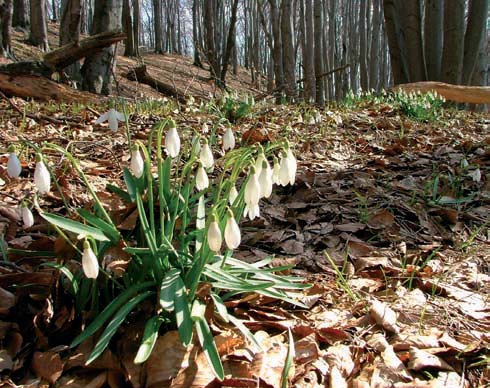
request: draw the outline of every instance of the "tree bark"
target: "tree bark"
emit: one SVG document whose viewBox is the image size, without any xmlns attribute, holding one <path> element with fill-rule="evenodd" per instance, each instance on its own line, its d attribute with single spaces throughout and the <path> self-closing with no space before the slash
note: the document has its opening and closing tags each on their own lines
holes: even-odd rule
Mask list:
<svg viewBox="0 0 490 388">
<path fill-rule="evenodd" d="M 94 93 L 107 95 L 111 93 L 113 73 L 116 61 L 115 45 L 103 49 L 98 53 L 87 57 L 82 68 L 83 81 L 82 82 L 82 88 Z M 92 35 L 108 31 L 121 29 L 122 0 L 95 0 L 95 7 L 92 32 Z"/>
<path fill-rule="evenodd" d="M 283 61 L 284 73 L 285 93 L 287 98 L 291 103 L 297 98 L 296 78 L 295 72 L 296 72 L 295 52 L 293 44 L 292 12 L 292 4 L 291 0 L 283 0 L 281 4 L 281 37 L 283 49 Z"/>
<path fill-rule="evenodd" d="M 488 11 L 488 0 L 471 0 L 469 8 L 469 12 L 466 31 L 464 41 L 464 52 L 463 59 L 462 84 L 470 84 L 480 51 L 481 44 L 486 30 L 486 26 Z"/>
<path fill-rule="evenodd" d="M 381 30 L 380 26 L 381 22 L 381 0 L 373 0 L 373 17 L 372 42 L 370 52 L 369 75 L 370 83 L 370 87 L 377 91 L 381 88 L 379 86 L 380 62 L 380 50 Z"/>
<path fill-rule="evenodd" d="M 303 52 L 304 72 L 305 84 L 304 93 L 305 93 L 304 97 L 306 101 L 315 101 L 315 78 L 314 55 L 314 36 L 313 25 L 314 21 L 313 16 L 313 9 L 312 0 L 304 0 L 304 36 L 304 44 L 302 48 Z"/>
<path fill-rule="evenodd" d="M 425 11 L 425 25 L 424 29 L 425 47 L 425 54 L 428 80 L 439 81 L 441 77 L 441 63 L 443 43 L 443 12 L 444 0 L 426 0 Z"/>
<path fill-rule="evenodd" d="M 280 16 L 277 0 L 269 0 L 270 9 L 270 13 L 272 32 L 273 39 L 274 45 L 273 49 L 272 54 L 274 65 L 274 74 L 276 86 L 279 95 L 277 101 L 279 103 L 281 98 L 280 94 L 282 94 L 284 90 L 284 81 L 283 58 L 283 53 L 282 55 L 283 48 L 281 39 Z"/>
<path fill-rule="evenodd" d="M 135 41 L 133 33 L 133 22 L 131 12 L 130 0 L 123 0 L 122 17 L 122 21 L 123 31 L 127 37 L 125 41 L 125 45 L 124 56 L 130 57 L 135 56 Z"/>
<path fill-rule="evenodd" d="M 133 55 L 137 57 L 141 56 L 140 55 L 139 49 L 140 41 L 140 33 L 141 17 L 140 0 L 133 0 L 133 27 L 132 31 L 133 35 Z"/>
<path fill-rule="evenodd" d="M 323 78 L 321 76 L 324 70 L 323 61 L 323 27 L 322 0 L 314 0 L 314 59 L 315 81 L 315 99 L 317 104 L 323 105 L 325 101 L 323 82 Z"/>
<path fill-rule="evenodd" d="M 60 27 L 60 46 L 63 46 L 69 43 L 75 42 L 75 44 L 78 44 L 80 37 L 82 7 L 81 0 L 63 0 L 62 5 Z M 65 73 L 78 82 L 81 81 L 80 68 L 80 63 L 76 60 L 73 64 L 64 69 Z"/>
<path fill-rule="evenodd" d="M 163 43 L 163 22 L 161 6 L 161 0 L 152 0 L 153 6 L 153 16 L 154 36 L 155 54 L 164 54 Z"/>
<path fill-rule="evenodd" d="M 29 24 L 28 14 L 27 9 L 26 0 L 14 0 L 13 5 L 13 13 L 12 26 L 15 27 L 27 28 Z"/>
<path fill-rule="evenodd" d="M 366 92 L 369 88 L 369 83 L 367 65 L 367 60 L 366 56 L 367 48 L 366 23 L 366 15 L 367 1 L 365 0 L 361 2 L 359 9 L 359 24 L 360 46 L 359 55 L 360 73 L 361 89 Z"/>
<path fill-rule="evenodd" d="M 0 0 L 0 56 L 6 56 L 11 53 L 11 35 L 12 13 L 12 0 Z"/>
<path fill-rule="evenodd" d="M 445 1 L 444 12 L 444 35 L 441 77 L 444 82 L 455 84 L 460 84 L 461 76 L 463 65 L 464 41 L 465 15 L 465 0 L 449 0 Z"/>
<path fill-rule="evenodd" d="M 220 75 L 220 82 L 222 85 L 222 87 L 225 87 L 226 77 L 231 56 L 235 43 L 235 27 L 237 19 L 238 0 L 234 0 L 232 5 L 230 21 L 227 39 L 226 42 L 226 47 L 223 60 L 222 67 Z"/>
<path fill-rule="evenodd" d="M 401 20 L 401 24 L 406 52 L 405 55 L 407 58 L 409 82 L 417 82 L 426 80 L 426 75 L 423 49 L 422 44 L 422 25 L 421 4 L 421 0 L 412 0 L 410 1 L 403 1 L 400 10 L 399 17 Z"/>
<path fill-rule="evenodd" d="M 403 53 L 404 47 L 400 38 L 401 34 L 399 22 L 397 19 L 397 15 L 396 2 L 399 0 L 383 0 L 383 6 L 386 32 L 388 40 L 392 71 L 395 84 L 400 84 L 408 82 L 408 73 L 406 70 L 406 64 L 403 57 Z"/>
<path fill-rule="evenodd" d="M 193 0 L 192 11 L 192 28 L 194 52 L 194 60 L 193 64 L 198 67 L 203 68 L 203 66 L 200 57 L 201 43 L 199 37 L 199 29 L 198 31 L 200 25 L 199 16 L 198 10 L 199 4 L 198 0 Z"/>
<path fill-rule="evenodd" d="M 47 34 L 46 13 L 46 0 L 30 0 L 30 33 L 29 42 L 34 45 L 39 47 L 42 51 L 48 51 L 49 47 Z"/>
</svg>

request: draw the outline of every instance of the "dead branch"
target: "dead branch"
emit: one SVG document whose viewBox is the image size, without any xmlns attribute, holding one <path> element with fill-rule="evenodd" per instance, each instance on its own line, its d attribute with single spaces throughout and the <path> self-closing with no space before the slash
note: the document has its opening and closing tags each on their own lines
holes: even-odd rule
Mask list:
<svg viewBox="0 0 490 388">
<path fill-rule="evenodd" d="M 490 104 L 490 87 L 480 86 L 476 86 L 456 85 L 439 82 L 432 82 L 429 81 L 425 82 L 421 82 L 402 84 L 396 86 L 393 90 L 402 90 L 408 93 L 413 92 L 419 92 L 424 93 L 431 92 L 436 92 L 447 100 L 459 103 L 482 104 Z"/>
</svg>

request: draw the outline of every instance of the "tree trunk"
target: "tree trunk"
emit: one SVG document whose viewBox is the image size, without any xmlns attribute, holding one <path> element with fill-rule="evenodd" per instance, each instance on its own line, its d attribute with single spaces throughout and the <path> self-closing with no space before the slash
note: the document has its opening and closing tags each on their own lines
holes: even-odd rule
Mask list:
<svg viewBox="0 0 490 388">
<path fill-rule="evenodd" d="M 405 55 L 408 63 L 408 70 L 409 82 L 417 82 L 426 80 L 426 75 L 423 48 L 422 45 L 422 25 L 421 4 L 421 0 L 413 0 L 409 1 L 403 1 L 398 17 L 401 19 L 401 28 L 403 32 L 404 43 L 406 51 Z"/>
<path fill-rule="evenodd" d="M 488 11 L 488 0 L 471 0 L 469 8 L 469 12 L 466 31 L 464 41 L 463 72 L 462 73 L 462 84 L 466 85 L 470 83 L 478 58 L 482 41 L 486 30 L 486 26 Z"/>
<path fill-rule="evenodd" d="M 52 0 L 52 19 L 50 19 L 54 22 L 57 22 L 58 20 L 58 14 L 57 5 L 55 0 Z"/>
<path fill-rule="evenodd" d="M 133 17 L 134 15 L 133 23 L 132 28 L 133 26 L 132 34 L 133 32 L 133 56 L 139 57 L 140 55 L 139 49 L 140 41 L 140 33 L 141 17 L 140 0 L 133 0 Z"/>
<path fill-rule="evenodd" d="M 204 27 L 206 50 L 206 54 L 210 67 L 210 73 L 212 78 L 217 86 L 223 86 L 220 77 L 220 69 L 219 56 L 217 46 L 217 42 L 218 32 L 215 30 L 220 27 L 215 22 L 216 13 L 215 13 L 217 5 L 216 0 L 209 0 L 204 3 L 203 11 Z"/>
<path fill-rule="evenodd" d="M 396 2 L 399 0 L 383 0 L 383 6 L 385 22 L 385 27 L 388 40 L 392 71 L 395 84 L 400 84 L 408 82 L 408 76 L 407 67 L 403 55 L 404 46 L 403 46 L 401 38 L 401 32 L 399 22 L 397 18 Z"/>
<path fill-rule="evenodd" d="M 81 9 L 82 7 L 81 0 L 63 0 L 62 5 L 60 27 L 60 47 L 72 42 L 78 42 L 80 38 L 81 18 Z M 80 72 L 80 64 L 78 61 L 63 70 L 66 74 L 76 81 L 81 81 Z"/>
<path fill-rule="evenodd" d="M 45 0 L 30 0 L 30 33 L 29 42 L 34 45 L 39 47 L 44 51 L 48 51 L 49 47 L 47 35 L 46 12 L 46 4 Z"/>
<path fill-rule="evenodd" d="M 283 51 L 283 60 L 284 74 L 285 92 L 286 96 L 291 103 L 297 98 L 296 80 L 295 71 L 296 71 L 295 54 L 293 43 L 292 12 L 292 2 L 289 0 L 283 0 L 281 4 L 281 36 Z"/>
<path fill-rule="evenodd" d="M 427 72 L 427 79 L 434 81 L 439 81 L 441 77 L 441 64 L 443 41 L 443 12 L 444 0 L 426 0 L 425 11 L 425 25 L 424 29 L 425 47 L 425 53 Z"/>
<path fill-rule="evenodd" d="M 445 1 L 444 12 L 444 37 L 442 63 L 442 80 L 447 83 L 456 84 L 460 83 L 463 64 L 464 42 L 465 14 L 465 0 L 450 0 Z"/>
<path fill-rule="evenodd" d="M 325 101 L 324 95 L 323 80 L 321 76 L 320 76 L 323 72 L 323 41 L 322 0 L 314 0 L 314 59 L 315 81 L 316 88 L 315 89 L 315 99 L 317 104 L 323 105 Z"/>
<path fill-rule="evenodd" d="M 221 86 L 225 88 L 225 81 L 229 63 L 230 59 L 235 43 L 235 27 L 237 19 L 238 0 L 234 0 L 232 5 L 231 14 L 228 33 L 226 43 L 226 47 L 224 55 L 223 60 L 220 76 Z"/>
<path fill-rule="evenodd" d="M 152 0 L 153 6 L 153 15 L 154 37 L 155 53 L 160 54 L 164 54 L 163 43 L 163 28 L 162 21 L 163 23 L 161 4 L 161 0 Z"/>
<path fill-rule="evenodd" d="M 12 0 L 0 0 L 0 56 L 7 56 L 11 51 L 11 35 L 12 13 Z"/>
<path fill-rule="evenodd" d="M 201 45 L 199 37 L 199 32 L 198 30 L 200 25 L 198 9 L 199 4 L 198 0 L 193 0 L 192 11 L 192 32 L 193 36 L 194 56 L 194 60 L 193 64 L 201 68 L 203 67 L 200 56 Z"/>
<path fill-rule="evenodd" d="M 367 65 L 367 60 L 366 56 L 367 48 L 366 23 L 366 15 L 367 1 L 365 0 L 361 2 L 359 9 L 359 24 L 360 46 L 359 55 L 360 73 L 361 89 L 366 92 L 369 88 L 369 83 Z"/>
<path fill-rule="evenodd" d="M 373 0 L 373 18 L 372 41 L 370 53 L 369 73 L 370 85 L 375 91 L 378 91 L 380 87 L 379 82 L 380 53 L 381 25 L 381 11 L 380 7 L 381 3 L 381 0 Z"/>
<path fill-rule="evenodd" d="M 274 73 L 276 88 L 279 94 L 277 101 L 280 103 L 281 95 L 284 89 L 284 82 L 283 59 L 283 55 L 282 53 L 283 49 L 281 37 L 280 20 L 279 8 L 278 7 L 277 0 L 269 0 L 270 9 L 270 13 L 272 32 L 273 40 L 274 44 L 272 54 L 274 65 Z"/>
<path fill-rule="evenodd" d="M 112 85 L 113 73 L 116 61 L 116 54 L 115 45 L 103 49 L 98 53 L 90 56 L 86 58 L 82 69 L 83 80 L 82 85 L 83 89 L 94 93 L 107 95 L 111 93 L 112 89 Z M 91 33 L 92 35 L 106 31 L 115 30 L 121 30 L 122 0 L 95 0 L 93 27 Z"/>
<path fill-rule="evenodd" d="M 29 24 L 28 14 L 27 9 L 26 0 L 14 0 L 13 5 L 13 13 L 12 26 L 15 27 L 27 28 Z"/>
<path fill-rule="evenodd" d="M 122 21 L 123 31 L 127 37 L 125 41 L 125 45 L 124 56 L 130 57 L 135 56 L 135 41 L 133 33 L 133 24 L 131 12 L 130 0 L 123 0 L 122 17 Z"/>
<path fill-rule="evenodd" d="M 313 9 L 312 0 L 305 0 L 304 11 L 304 45 L 301 50 L 304 50 L 303 58 L 304 66 L 305 90 L 304 89 L 305 97 L 305 101 L 315 101 L 315 78 L 314 55 L 314 33 L 313 25 L 314 21 L 313 16 Z"/>
</svg>

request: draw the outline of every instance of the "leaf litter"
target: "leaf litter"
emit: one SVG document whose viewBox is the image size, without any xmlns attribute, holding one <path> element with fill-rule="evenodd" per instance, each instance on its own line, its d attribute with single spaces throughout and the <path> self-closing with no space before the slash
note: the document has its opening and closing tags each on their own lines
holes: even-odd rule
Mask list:
<svg viewBox="0 0 490 388">
<path fill-rule="evenodd" d="M 278 189 L 261 205 L 262 218 L 242 223 L 244 233 L 237 257 L 251 263 L 274 254 L 274 265 L 297 264 L 289 273 L 305 276 L 314 286 L 298 296 L 309 309 L 302 309 L 253 293 L 226 302 L 226 306 L 255 336 L 261 350 L 249 343 L 227 323 L 216 319 L 209 322 L 225 369 L 226 380 L 218 382 L 197 342 L 183 348 L 175 331 L 161 335 L 148 361 L 142 365 L 132 363 L 142 337 L 143 321 L 134 316 L 100 358 L 88 366 L 84 364 L 93 344 L 86 342 L 71 350 L 67 346 L 81 327 L 62 282 L 61 272 L 45 263 L 62 262 L 75 267 L 73 248 L 57 238 L 46 222 L 36 215 L 34 227 L 23 230 L 17 200 L 33 191 L 29 180 L 11 180 L 6 174 L 6 155 L 0 155 L 0 233 L 10 250 L 0 266 L 0 325 L 2 386 L 132 387 L 281 387 L 288 351 L 288 330 L 294 335 L 294 367 L 289 370 L 287 387 L 476 387 L 489 385 L 490 306 L 489 301 L 490 253 L 490 138 L 487 117 L 475 113 L 448 111 L 435 123 L 414 122 L 389 106 L 369 104 L 355 108 L 321 112 L 321 122 L 306 125 L 298 115 L 307 113 L 304 107 L 257 105 L 251 114 L 233 125 L 244 141 L 263 141 L 288 136 L 300 161 L 296 186 Z M 130 230 L 136 221 L 134 207 L 127 207 L 111 194 L 104 194 L 106 183 L 120 183 L 120 165 L 129 165 L 124 131 L 114 133 L 95 122 L 99 110 L 81 106 L 44 106 L 13 99 L 14 104 L 37 113 L 24 121 L 0 101 L 2 136 L 0 147 L 6 150 L 10 143 L 25 139 L 37 145 L 46 139 L 74 152 L 107 208 L 115 215 L 123 229 Z M 73 207 L 90 207 L 90 200 L 76 174 L 59 157 L 49 156 L 63 193 Z M 175 118 L 179 127 L 201 131 L 201 122 L 214 122 L 210 114 L 182 105 L 165 112 Z M 134 138 L 146 138 L 152 125 L 160 118 L 155 114 L 131 113 L 128 123 Z M 122 274 L 129 258 L 119 249 L 109 252 L 105 265 L 111 271 Z M 60 195 L 54 191 L 40 204 L 54 213 L 65 213 Z M 33 175 L 34 159 L 25 149 L 21 156 L 24 177 Z M 54 114 L 67 125 L 57 125 L 42 120 L 43 115 Z"/>
</svg>

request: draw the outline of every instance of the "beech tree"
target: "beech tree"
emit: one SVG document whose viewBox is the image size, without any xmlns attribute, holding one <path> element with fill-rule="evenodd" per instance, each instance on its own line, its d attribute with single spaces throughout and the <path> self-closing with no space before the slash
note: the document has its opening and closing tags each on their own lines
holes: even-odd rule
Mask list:
<svg viewBox="0 0 490 388">
<path fill-rule="evenodd" d="M 60 26 L 60 46 L 62 46 L 72 42 L 78 42 L 80 38 L 82 5 L 81 0 L 63 0 L 62 3 Z M 73 79 L 77 81 L 81 81 L 80 72 L 80 64 L 78 61 L 64 69 L 65 73 Z"/>
<path fill-rule="evenodd" d="M 28 11 L 27 7 L 26 0 L 14 0 L 13 3 L 13 7 L 12 26 L 14 27 L 27 28 L 29 24 Z"/>
<path fill-rule="evenodd" d="M 7 56 L 11 51 L 11 44 L 10 29 L 12 22 L 12 0 L 0 0 L 0 56 Z"/>
<path fill-rule="evenodd" d="M 48 51 L 49 47 L 47 29 L 46 6 L 46 0 L 30 0 L 30 31 L 29 42 L 33 45 L 37 46 L 44 51 Z"/>
</svg>

